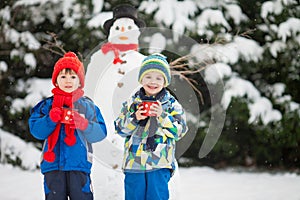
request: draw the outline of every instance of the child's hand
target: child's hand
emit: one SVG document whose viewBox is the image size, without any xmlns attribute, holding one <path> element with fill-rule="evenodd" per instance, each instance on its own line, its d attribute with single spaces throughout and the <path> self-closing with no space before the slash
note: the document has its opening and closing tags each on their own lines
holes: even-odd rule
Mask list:
<svg viewBox="0 0 300 200">
<path fill-rule="evenodd" d="M 51 109 L 49 113 L 49 116 L 52 121 L 56 123 L 60 121 L 62 118 L 62 108 L 56 107 L 55 107 Z"/>
<path fill-rule="evenodd" d="M 148 111 L 144 110 L 143 111 L 143 106 L 139 106 L 137 111 L 135 113 L 137 121 L 138 120 L 143 120 L 147 118 L 149 116 L 142 115 Z"/>
<path fill-rule="evenodd" d="M 76 111 L 74 111 L 73 119 L 74 121 L 74 127 L 71 128 L 76 128 L 80 130 L 85 130 L 88 126 L 88 120 L 83 116 Z"/>
<path fill-rule="evenodd" d="M 157 101 L 158 104 L 152 104 L 150 108 L 150 114 L 152 114 L 156 116 L 157 117 L 161 116 L 162 112 L 163 112 L 162 105 L 160 101 Z"/>
</svg>

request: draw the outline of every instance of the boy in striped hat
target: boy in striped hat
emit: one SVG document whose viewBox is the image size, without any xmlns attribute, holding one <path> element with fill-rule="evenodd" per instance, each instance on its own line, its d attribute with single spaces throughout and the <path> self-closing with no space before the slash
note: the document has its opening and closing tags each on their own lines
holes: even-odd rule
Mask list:
<svg viewBox="0 0 300 200">
<path fill-rule="evenodd" d="M 124 103 L 118 118 L 115 121 L 116 133 L 125 138 L 123 168 L 125 175 L 125 200 L 148 200 L 152 199 L 159 200 L 165 200 L 169 199 L 168 183 L 175 168 L 175 142 L 182 138 L 186 133 L 188 129 L 186 125 L 185 115 L 182 107 L 176 99 L 170 94 L 166 88 L 170 84 L 171 78 L 170 67 L 164 55 L 155 53 L 145 58 L 142 63 L 139 71 L 138 80 L 142 86 L 130 99 Z M 155 102 L 151 105 L 142 102 L 150 101 Z M 151 109 L 146 109 L 147 104 Z"/>
</svg>

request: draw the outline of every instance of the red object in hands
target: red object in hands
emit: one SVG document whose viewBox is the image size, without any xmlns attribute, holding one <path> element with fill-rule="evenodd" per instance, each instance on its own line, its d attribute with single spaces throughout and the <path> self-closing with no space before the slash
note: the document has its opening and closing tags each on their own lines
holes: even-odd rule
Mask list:
<svg viewBox="0 0 300 200">
<path fill-rule="evenodd" d="M 73 120 L 74 112 L 76 111 L 67 108 L 63 108 L 61 123 L 69 124 L 73 124 L 74 122 L 74 118 Z"/>
<path fill-rule="evenodd" d="M 55 107 L 51 109 L 49 113 L 49 116 L 52 121 L 57 123 L 58 122 L 62 119 L 62 112 L 63 114 L 62 108 L 56 107 Z"/>
<path fill-rule="evenodd" d="M 88 126 L 88 120 L 77 112 L 75 110 L 73 116 L 74 124 L 74 128 L 76 128 L 80 130 L 85 130 Z"/>
<path fill-rule="evenodd" d="M 140 104 L 143 106 L 143 110 L 146 110 L 146 112 L 142 114 L 145 116 L 156 116 L 156 115 L 151 113 L 150 108 L 153 104 L 157 104 L 158 106 L 158 102 L 156 101 L 144 101 Z"/>
</svg>

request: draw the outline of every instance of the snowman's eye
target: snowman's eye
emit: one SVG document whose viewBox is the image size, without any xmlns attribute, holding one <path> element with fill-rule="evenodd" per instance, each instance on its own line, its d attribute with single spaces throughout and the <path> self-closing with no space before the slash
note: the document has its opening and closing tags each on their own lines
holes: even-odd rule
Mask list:
<svg viewBox="0 0 300 200">
<path fill-rule="evenodd" d="M 128 26 L 128 30 L 131 30 L 132 28 L 132 26 Z"/>
<path fill-rule="evenodd" d="M 117 25 L 115 29 L 117 30 L 120 30 L 120 27 L 118 26 Z"/>
</svg>

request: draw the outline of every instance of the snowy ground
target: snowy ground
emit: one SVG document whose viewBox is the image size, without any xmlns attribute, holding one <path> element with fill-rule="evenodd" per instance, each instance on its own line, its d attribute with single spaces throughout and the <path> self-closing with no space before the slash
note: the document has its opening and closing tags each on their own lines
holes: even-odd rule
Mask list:
<svg viewBox="0 0 300 200">
<path fill-rule="evenodd" d="M 262 173 L 243 173 L 227 170 L 217 171 L 211 168 L 205 167 L 195 167 L 191 168 L 180 168 L 180 197 L 175 199 L 202 200 L 213 200 L 217 199 L 228 200 L 281 200 L 285 199 L 290 200 L 300 200 L 300 176 L 292 173 L 280 173 L 276 174 Z M 18 168 L 14 168 L 10 166 L 0 165 L 0 200 L 39 200 L 43 199 L 42 176 L 39 171 L 29 172 L 31 171 L 23 171 Z M 100 189 L 105 187 L 109 190 L 114 187 L 109 185 L 109 184 L 101 186 L 96 185 L 96 180 L 94 184 L 95 194 L 95 200 L 97 200 L 100 195 L 98 193 Z M 107 199 L 115 200 L 122 199 L 121 195 L 118 195 Z M 122 194 L 122 190 L 118 193 Z"/>
</svg>

